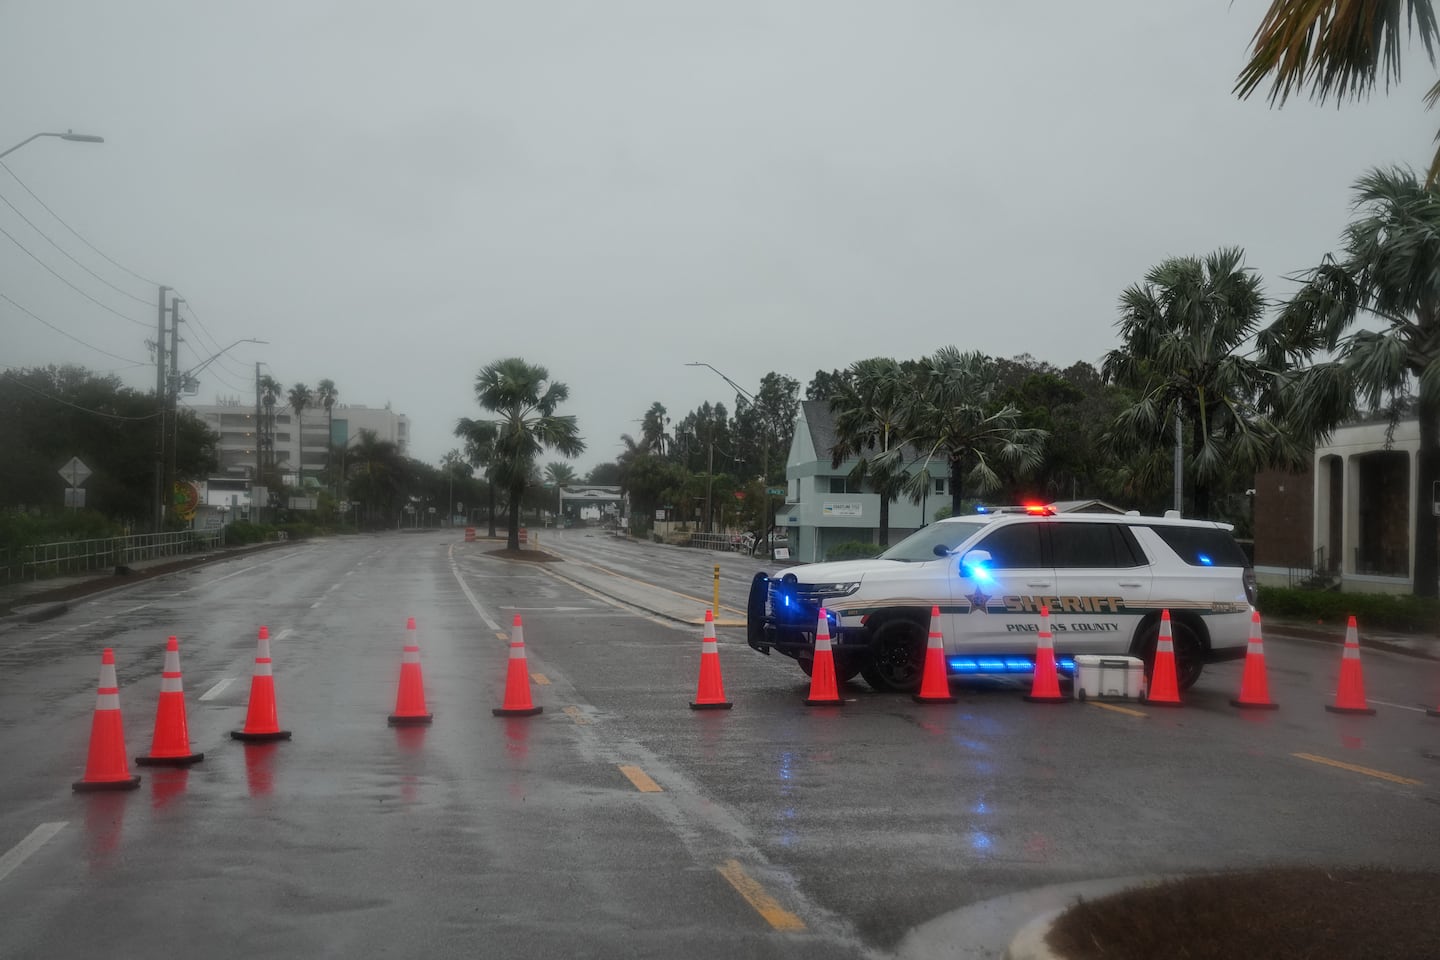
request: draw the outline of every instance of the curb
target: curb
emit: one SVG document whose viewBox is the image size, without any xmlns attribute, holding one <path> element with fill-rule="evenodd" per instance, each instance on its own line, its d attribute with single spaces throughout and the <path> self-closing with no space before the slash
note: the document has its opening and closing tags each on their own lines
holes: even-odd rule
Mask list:
<svg viewBox="0 0 1440 960">
<path fill-rule="evenodd" d="M 1039 915 L 1028 922 L 1020 929 L 1007 947 L 1004 956 L 1005 960 L 1063 960 L 1062 956 L 1051 949 L 1046 941 L 1054 922 L 1070 907 L 1066 906 Z"/>
<path fill-rule="evenodd" d="M 39 623 L 58 617 L 69 611 L 72 601 L 60 601 L 58 602 L 30 604 L 15 608 L 13 613 L 0 617 L 0 625 L 20 623 Z"/>
</svg>

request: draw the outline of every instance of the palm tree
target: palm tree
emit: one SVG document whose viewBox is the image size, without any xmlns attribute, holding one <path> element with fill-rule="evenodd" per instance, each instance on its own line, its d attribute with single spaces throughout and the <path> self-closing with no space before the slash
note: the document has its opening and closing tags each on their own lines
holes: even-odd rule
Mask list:
<svg viewBox="0 0 1440 960">
<path fill-rule="evenodd" d="M 498 416 L 492 421 L 497 427 L 495 446 L 498 480 L 507 484 L 510 490 L 508 548 L 519 549 L 519 513 L 531 466 L 542 451 L 553 448 L 567 457 L 576 457 L 585 450 L 585 444 L 578 434 L 575 417 L 557 415 L 556 408 L 568 398 L 568 388 L 564 383 L 550 381 L 548 370 L 542 366 L 529 364 L 520 358 L 508 358 L 488 364 L 477 376 L 475 387 L 477 400 L 482 408 Z"/>
<path fill-rule="evenodd" d="M 338 399 L 338 390 L 333 380 L 323 379 L 317 384 L 316 399 L 325 411 L 327 422 L 326 445 L 327 454 L 325 467 L 327 476 L 333 477 L 333 409 Z"/>
<path fill-rule="evenodd" d="M 1440 321 L 1440 189 L 1423 185 L 1409 169 L 1373 170 L 1354 184 L 1356 216 L 1343 233 L 1343 251 L 1338 259 L 1329 256 L 1307 275 L 1305 284 L 1259 341 L 1270 359 L 1306 359 L 1318 354 L 1331 358 L 1292 376 L 1286 413 L 1302 437 L 1322 437 L 1357 411 L 1361 401 L 1372 410 L 1389 405 L 1393 417 L 1417 387 L 1420 438 L 1415 495 L 1413 593 L 1429 598 L 1438 595 L 1436 521 L 1428 499 L 1440 474 L 1440 355 L 1436 349 Z M 1380 320 L 1382 330 L 1356 328 L 1361 321 Z"/>
<path fill-rule="evenodd" d="M 1270 385 L 1269 371 L 1253 356 L 1240 353 L 1257 330 L 1266 306 L 1259 277 L 1242 266 L 1243 250 L 1225 247 L 1202 260 L 1194 257 L 1170 258 L 1148 271 L 1144 283 L 1126 288 L 1120 299 L 1121 346 L 1107 353 L 1101 370 L 1106 381 L 1136 390 L 1137 400 L 1119 414 L 1106 438 L 1112 449 L 1139 455 L 1158 446 L 1174 445 L 1177 417 L 1189 441 L 1189 469 L 1194 477 L 1194 515 L 1205 519 L 1211 512 L 1212 489 L 1237 467 L 1252 470 L 1270 461 L 1275 448 L 1286 441 L 1270 420 L 1258 414 L 1256 404 Z"/>
<path fill-rule="evenodd" d="M 641 428 L 642 442 L 646 449 L 661 457 L 665 457 L 668 438 L 667 428 L 669 421 L 666 408 L 656 400 L 644 415 Z"/>
<path fill-rule="evenodd" d="M 1253 37 L 1252 56 L 1236 80 L 1235 93 L 1246 99 L 1270 76 L 1272 80 L 1269 97 L 1272 104 L 1283 104 L 1289 96 L 1309 86 L 1311 99 L 1323 103 L 1333 95 L 1336 101 L 1363 98 L 1375 89 L 1383 75 L 1384 86 L 1399 82 L 1401 45 L 1415 32 L 1433 66 L 1440 32 L 1431 0 L 1371 0 L 1362 4 L 1348 0 L 1274 0 Z M 1433 187 L 1440 173 L 1440 149 L 1436 152 L 1427 177 L 1426 184 Z M 1440 81 L 1426 93 L 1425 102 L 1431 108 L 1440 100 Z"/>
<path fill-rule="evenodd" d="M 405 481 L 404 461 L 395 443 L 378 439 L 377 434 L 370 430 L 361 430 L 349 449 L 347 494 L 350 498 L 366 505 L 367 518 L 379 511 L 388 521 L 394 513 L 398 520 L 396 505 Z"/>
<path fill-rule="evenodd" d="M 488 536 L 493 539 L 496 535 L 496 465 L 495 446 L 498 430 L 494 423 L 487 421 L 479 421 L 468 418 L 458 418 L 453 434 L 465 442 L 465 457 L 472 467 L 484 471 L 487 482 L 488 510 L 489 523 Z"/>
<path fill-rule="evenodd" d="M 274 444 L 275 424 L 275 406 L 284 393 L 283 388 L 272 376 L 267 374 L 260 378 L 261 399 L 264 410 L 260 441 L 262 446 L 266 477 L 261 481 L 268 484 L 275 469 L 276 452 Z"/>
<path fill-rule="evenodd" d="M 296 434 L 298 442 L 297 447 L 299 454 L 296 465 L 299 484 L 303 492 L 304 483 L 303 466 L 303 411 L 312 405 L 314 396 L 312 390 L 303 383 L 295 383 L 288 393 L 289 404 L 296 414 Z"/>
<path fill-rule="evenodd" d="M 888 546 L 890 504 L 907 478 L 903 463 L 903 437 L 914 392 L 913 383 L 894 359 L 873 358 L 855 362 L 847 369 L 845 377 L 836 379 L 836 392 L 829 397 L 829 406 L 834 418 L 836 440 L 831 451 L 833 467 L 838 468 L 846 459 L 859 458 L 850 475 L 856 481 L 868 480 L 872 490 L 879 495 L 879 546 Z"/>
<path fill-rule="evenodd" d="M 1022 412 L 1013 405 L 1000 402 L 1000 385 L 995 361 L 980 352 L 961 352 L 954 347 L 943 347 L 923 363 L 910 417 L 911 435 L 919 453 L 920 470 L 913 471 L 903 487 L 917 501 L 933 482 L 928 464 L 941 457 L 949 467 L 952 515 L 960 514 L 963 490 L 970 489 L 980 494 L 997 488 L 1001 481 L 994 464 L 1003 463 L 1024 474 L 1040 464 L 1048 431 L 1020 426 Z"/>
</svg>

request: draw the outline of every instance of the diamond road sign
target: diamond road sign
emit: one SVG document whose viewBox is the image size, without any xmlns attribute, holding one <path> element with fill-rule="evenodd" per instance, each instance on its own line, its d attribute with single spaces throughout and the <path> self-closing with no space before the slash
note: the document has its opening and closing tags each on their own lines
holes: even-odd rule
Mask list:
<svg viewBox="0 0 1440 960">
<path fill-rule="evenodd" d="M 78 457 L 72 457 L 70 461 L 61 468 L 58 472 L 73 489 L 83 485 L 92 472 Z"/>
</svg>

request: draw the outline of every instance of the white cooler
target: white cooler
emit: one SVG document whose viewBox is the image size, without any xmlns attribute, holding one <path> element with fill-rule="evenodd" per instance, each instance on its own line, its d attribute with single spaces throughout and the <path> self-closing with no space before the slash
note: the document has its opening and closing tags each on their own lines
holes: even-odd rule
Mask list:
<svg viewBox="0 0 1440 960">
<path fill-rule="evenodd" d="M 1074 693 L 1075 698 L 1082 701 L 1088 698 L 1107 699 L 1144 699 L 1144 668 L 1141 659 L 1125 656 L 1078 655 L 1074 657 L 1075 666 Z"/>
</svg>

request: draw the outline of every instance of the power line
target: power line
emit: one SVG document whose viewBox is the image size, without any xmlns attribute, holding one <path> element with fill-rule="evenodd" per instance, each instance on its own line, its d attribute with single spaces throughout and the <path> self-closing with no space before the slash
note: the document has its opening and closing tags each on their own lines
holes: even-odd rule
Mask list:
<svg viewBox="0 0 1440 960">
<path fill-rule="evenodd" d="M 53 401 L 86 413 L 110 419 L 124 421 L 141 421 L 152 420 L 162 414 L 158 413 L 142 416 L 128 416 L 108 413 L 81 406 L 65 399 L 48 394 L 29 385 L 13 375 L 9 370 L 0 371 L 8 379 L 23 389 L 49 400 Z"/>
<path fill-rule="evenodd" d="M 123 361 L 134 366 L 141 366 L 148 365 L 148 363 L 117 355 L 89 343 L 71 334 L 34 313 L 18 303 L 0 291 L 0 297 L 17 309 L 46 326 L 79 344 L 111 358 Z"/>
<path fill-rule="evenodd" d="M 243 393 L 247 392 L 251 386 L 242 386 L 235 383 L 221 374 L 219 370 L 212 366 L 209 372 L 230 389 L 239 391 Z M 188 351 L 195 360 L 197 366 L 203 362 L 204 358 L 186 341 L 182 340 L 186 345 Z"/>
<path fill-rule="evenodd" d="M 2 227 L 0 227 L 0 234 L 2 234 L 45 269 L 62 282 L 87 299 L 109 312 L 136 325 L 149 329 L 151 324 L 137 320 L 111 307 L 92 296 L 60 274 L 39 258 Z"/>
<path fill-rule="evenodd" d="M 90 275 L 108 287 L 124 296 L 143 304 L 149 305 L 150 301 L 134 295 L 110 282 L 77 259 L 57 243 L 35 224 L 17 207 L 2 194 L 0 194 L 0 201 L 2 201 L 54 248 Z"/>
<path fill-rule="evenodd" d="M 190 302 L 182 297 L 190 315 L 191 320 L 195 323 L 199 332 L 204 338 L 209 340 L 209 349 L 216 351 L 216 360 L 234 375 L 248 380 L 250 372 L 243 368 L 237 368 L 223 356 L 218 340 L 210 332 Z"/>
<path fill-rule="evenodd" d="M 50 208 L 4 163 L 0 161 L 0 166 L 48 213 L 87 247 L 110 263 L 126 273 L 151 286 L 158 287 L 159 283 L 142 276 L 114 260 L 96 247 L 87 240 Z"/>
</svg>

